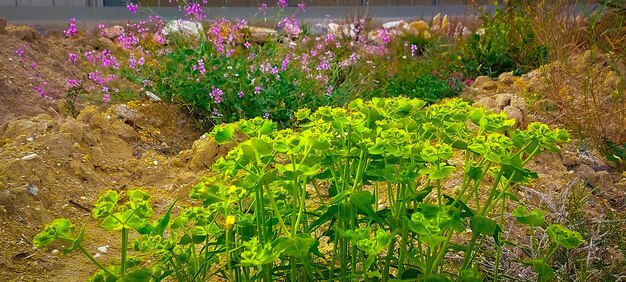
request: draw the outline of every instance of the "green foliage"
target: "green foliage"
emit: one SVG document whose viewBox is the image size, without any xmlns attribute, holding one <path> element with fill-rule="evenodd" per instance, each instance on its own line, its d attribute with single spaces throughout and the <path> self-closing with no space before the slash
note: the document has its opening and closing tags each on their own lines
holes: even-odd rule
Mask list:
<svg viewBox="0 0 626 282">
<path fill-rule="evenodd" d="M 278 130 L 275 122 L 260 118 L 219 125 L 211 134 L 219 144 L 235 142 L 236 146 L 213 166 L 214 176 L 205 178 L 191 189 L 189 197 L 198 203 L 185 208 L 170 221 L 171 206 L 165 215 L 151 223 L 150 196 L 140 191 L 128 191 L 126 201 L 116 192 L 108 191 L 97 201 L 92 216 L 102 220 L 101 228 L 122 233 L 122 259 L 120 265 L 105 267 L 93 278 L 97 281 L 136 281 L 150 279 L 156 281 L 169 277 L 182 281 L 205 281 L 220 278 L 233 281 L 316 280 L 370 280 L 391 281 L 395 278 L 440 281 L 452 281 L 456 272 L 466 281 L 482 281 L 484 275 L 474 258 L 488 254 L 482 252 L 485 237 L 494 237 L 498 254 L 503 242 L 502 221 L 508 202 L 517 200 L 512 187 L 536 176 L 524 166 L 530 159 L 546 150 L 558 150 L 558 144 L 569 141 L 566 132 L 535 123 L 526 130 L 512 129 L 513 121 L 502 115 L 489 112 L 458 99 L 427 107 L 423 100 L 399 97 L 366 101 L 357 98 L 346 108 L 320 107 L 317 111 L 303 109 L 295 113 L 299 128 Z M 550 225 L 547 230 L 555 242 L 541 262 L 531 257 L 528 262 L 544 277 L 549 276 L 550 258 L 558 246 L 572 248 L 583 242 L 580 236 L 560 225 Z M 36 237 L 37 246 L 44 246 L 57 239 L 72 241 L 82 249 L 69 221 L 57 220 Z M 543 227 L 543 213 L 517 208 L 514 213 L 519 222 L 535 228 Z M 126 257 L 126 248 L 155 259 L 150 269 L 141 260 Z M 448 253 L 463 252 L 463 264 L 453 263 L 446 258 Z M 129 229 L 135 230 L 139 235 L 127 246 Z M 447 184 L 453 178 L 461 180 L 453 187 Z M 455 237 L 464 237 L 465 242 L 456 241 Z M 462 157 L 463 162 L 451 161 Z"/>
<path fill-rule="evenodd" d="M 512 71 L 517 74 L 525 73 L 547 62 L 548 55 L 547 47 L 540 44 L 536 38 L 530 18 L 521 10 L 511 7 L 507 8 L 498 8 L 493 15 L 485 14 L 481 17 L 482 23 L 478 31 L 462 42 L 460 57 L 466 73 L 474 76 L 485 75 L 494 77 L 502 73 Z"/>
</svg>

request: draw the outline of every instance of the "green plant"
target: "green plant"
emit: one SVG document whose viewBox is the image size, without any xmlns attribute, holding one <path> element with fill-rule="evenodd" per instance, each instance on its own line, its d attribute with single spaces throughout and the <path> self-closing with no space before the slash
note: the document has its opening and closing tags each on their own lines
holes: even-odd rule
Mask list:
<svg viewBox="0 0 626 282">
<path fill-rule="evenodd" d="M 494 238 L 496 251 L 494 276 L 498 277 L 499 260 L 505 236 L 501 227 L 510 202 L 517 202 L 515 186 L 537 176 L 523 166 L 531 159 L 545 150 L 558 151 L 558 144 L 568 141 L 568 134 L 561 129 L 552 130 L 542 123 L 532 123 L 526 130 L 512 129 L 514 122 L 503 114 L 495 114 L 458 99 L 425 107 L 426 101 L 398 97 L 365 101 L 357 99 L 344 108 L 321 107 L 317 110 L 301 109 L 295 114 L 300 128 L 277 130 L 277 123 L 260 118 L 216 126 L 210 135 L 220 144 L 235 142 L 236 146 L 213 166 L 214 176 L 204 179 L 190 190 L 190 197 L 200 203 L 186 208 L 168 224 L 170 212 L 149 226 L 146 217 L 144 195 L 140 206 L 132 205 L 135 194 L 129 194 L 130 203 L 113 210 L 117 193 L 109 192 L 99 200 L 96 211 L 105 211 L 104 227 L 111 226 L 133 228 L 143 235 L 131 244 L 136 249 L 158 258 L 150 273 L 155 281 L 170 275 L 181 281 L 204 281 L 218 276 L 231 281 L 272 280 L 361 280 L 426 279 L 444 281 L 457 279 L 480 281 L 485 274 L 475 258 L 486 254 L 482 250 L 486 238 Z M 546 231 L 555 242 L 540 261 L 529 260 L 540 274 L 547 271 L 556 246 L 575 247 L 581 239 L 580 235 L 558 225 L 548 225 Z M 544 226 L 541 214 L 518 209 L 516 213 L 523 225 Z M 447 258 L 447 253 L 463 252 L 463 262 L 454 262 Z M 110 275 L 122 276 L 126 271 L 110 269 Z M 132 215 L 137 214 L 143 220 L 137 222 Z M 168 235 L 162 232 L 168 226 Z"/>
<path fill-rule="evenodd" d="M 460 57 L 466 73 L 473 76 L 486 75 L 494 77 L 502 73 L 512 71 L 517 74 L 521 74 L 538 67 L 547 61 L 548 50 L 546 46 L 539 43 L 536 38 L 532 23 L 527 13 L 513 5 L 506 8 L 498 7 L 493 15 L 484 12 L 482 16 L 482 23 L 479 29 L 467 39 L 460 42 L 461 46 Z"/>
<path fill-rule="evenodd" d="M 57 219 L 45 227 L 43 231 L 36 235 L 33 240 L 33 246 L 38 247 L 44 247 L 58 240 L 70 242 L 71 246 L 62 251 L 65 255 L 75 250 L 78 250 L 100 269 L 90 280 L 95 281 L 145 281 L 153 279 L 159 280 L 170 274 L 161 271 L 157 268 L 151 270 L 141 266 L 141 259 L 128 255 L 129 248 L 129 231 L 134 230 L 141 234 L 148 234 L 162 236 L 168 224 L 172 205 L 163 217 L 151 224 L 147 221 L 152 216 L 152 207 L 149 202 L 152 197 L 141 190 L 133 190 L 126 193 L 127 200 L 121 204 L 120 195 L 114 191 L 108 191 L 101 196 L 96 203 L 92 213 L 92 218 L 102 220 L 100 227 L 105 230 L 121 232 L 121 243 L 120 260 L 118 264 L 103 266 L 83 245 L 85 231 L 84 227 L 76 234 L 74 225 L 68 219 Z"/>
</svg>

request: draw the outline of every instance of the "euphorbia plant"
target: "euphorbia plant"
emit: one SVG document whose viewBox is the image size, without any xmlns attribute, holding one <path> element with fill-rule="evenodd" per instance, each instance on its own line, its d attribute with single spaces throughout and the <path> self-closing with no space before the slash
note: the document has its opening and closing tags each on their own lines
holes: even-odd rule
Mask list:
<svg viewBox="0 0 626 282">
<path fill-rule="evenodd" d="M 232 142 L 237 144 L 228 154 L 213 165 L 214 176 L 204 179 L 190 190 L 190 197 L 201 203 L 185 209 L 169 224 L 169 212 L 156 223 L 149 225 L 142 218 L 150 215 L 143 205 L 125 205 L 115 209 L 116 198 L 114 193 L 99 200 L 96 210 L 99 218 L 105 218 L 103 227 L 121 231 L 135 229 L 143 235 L 132 244 L 133 248 L 159 257 L 150 274 L 156 280 L 171 275 L 181 281 L 204 281 L 219 276 L 231 281 L 272 280 L 377 280 L 407 279 L 480 281 L 485 274 L 475 258 L 488 255 L 483 250 L 492 237 L 496 251 L 494 277 L 498 277 L 500 254 L 505 240 L 501 226 L 511 202 L 520 203 L 515 194 L 515 185 L 537 176 L 524 165 L 544 150 L 558 151 L 558 144 L 569 141 L 567 133 L 559 129 L 553 130 L 541 123 L 533 123 L 525 130 L 513 129 L 514 121 L 501 114 L 495 114 L 458 99 L 426 107 L 425 101 L 400 97 L 387 99 L 355 100 L 346 108 L 321 107 L 315 113 L 305 108 L 295 113 L 299 128 L 279 130 L 274 122 L 260 118 L 217 126 L 210 135 L 220 144 Z M 580 235 L 559 225 L 548 225 L 546 231 L 555 243 L 539 257 L 531 257 L 525 262 L 534 267 L 541 277 L 550 277 L 550 261 L 558 246 L 573 248 L 582 242 Z M 543 228 L 545 221 L 541 212 L 517 209 L 513 213 L 520 223 Z M 102 275 L 119 276 L 129 272 L 123 269 L 104 270 Z M 453 251 L 463 253 L 462 260 L 454 263 L 446 256 Z M 74 241 L 74 237 L 64 235 L 57 238 Z"/>
</svg>

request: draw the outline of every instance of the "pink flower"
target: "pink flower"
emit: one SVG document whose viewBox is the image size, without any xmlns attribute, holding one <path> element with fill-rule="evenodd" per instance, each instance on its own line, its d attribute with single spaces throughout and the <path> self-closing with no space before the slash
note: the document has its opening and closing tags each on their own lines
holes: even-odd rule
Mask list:
<svg viewBox="0 0 626 282">
<path fill-rule="evenodd" d="M 74 53 L 69 53 L 68 62 L 74 64 L 78 62 L 78 55 Z"/>
<path fill-rule="evenodd" d="M 137 11 L 138 5 L 133 3 L 128 3 L 127 6 L 128 11 L 131 13 L 136 13 Z"/>
<path fill-rule="evenodd" d="M 103 102 L 110 102 L 110 95 L 107 93 L 103 95 Z"/>
<path fill-rule="evenodd" d="M 303 12 L 305 12 L 305 3 L 303 2 L 301 2 L 297 5 L 299 10 Z"/>
<path fill-rule="evenodd" d="M 277 6 L 282 8 L 287 7 L 287 1 L 285 0 L 278 0 L 277 5 Z"/>
<path fill-rule="evenodd" d="M 70 19 L 70 25 L 69 23 L 68 29 L 64 30 L 64 34 L 66 38 L 70 38 L 68 37 L 77 35 L 78 32 L 76 26 L 76 22 L 75 18 L 71 18 L 73 19 Z"/>
<path fill-rule="evenodd" d="M 266 3 L 261 3 L 259 6 L 259 11 L 263 13 L 264 14 L 265 14 L 268 8 L 268 7 Z"/>
</svg>

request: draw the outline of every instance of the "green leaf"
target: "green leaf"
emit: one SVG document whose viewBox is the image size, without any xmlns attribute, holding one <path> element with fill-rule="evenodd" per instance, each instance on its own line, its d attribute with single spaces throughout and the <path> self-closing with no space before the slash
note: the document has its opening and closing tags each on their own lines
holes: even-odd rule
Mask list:
<svg viewBox="0 0 626 282">
<path fill-rule="evenodd" d="M 345 190 L 334 196 L 331 200 L 329 204 L 331 205 L 335 205 L 335 204 L 339 203 L 348 196 L 349 196 L 351 192 L 349 190 Z"/>
<path fill-rule="evenodd" d="M 118 281 L 121 282 L 140 282 L 149 281 L 152 276 L 152 272 L 150 270 L 146 269 L 135 269 L 125 274 L 127 275 L 123 276 L 125 277 L 119 279 Z"/>
<path fill-rule="evenodd" d="M 72 245 L 70 247 L 63 250 L 63 254 L 66 255 L 78 248 L 81 245 L 84 238 L 84 228 L 83 226 L 79 232 L 79 235 L 72 241 Z"/>
<path fill-rule="evenodd" d="M 124 226 L 122 220 L 122 214 L 118 212 L 110 215 L 105 218 L 100 226 L 101 227 L 106 230 L 110 231 L 114 231 L 121 230 Z"/>
<path fill-rule="evenodd" d="M 233 136 L 235 131 L 234 127 L 236 127 L 232 124 L 223 124 L 218 126 L 217 126 L 213 129 L 212 134 L 215 140 L 218 144 L 223 144 L 231 140 Z"/>
<path fill-rule="evenodd" d="M 521 205 L 514 209 L 511 213 L 516 219 L 519 223 L 531 226 L 543 226 L 545 222 L 545 215 L 543 211 L 536 209 L 529 213 L 527 211 L 525 206 Z"/>
<path fill-rule="evenodd" d="M 546 230 L 548 234 L 552 241 L 568 249 L 573 249 L 577 247 L 584 242 L 584 240 L 579 232 L 573 231 L 559 224 L 551 224 Z"/>
<path fill-rule="evenodd" d="M 60 218 L 61 219 L 56 219 L 51 223 L 46 226 L 43 231 L 42 231 L 35 236 L 33 240 L 33 245 L 36 247 L 43 247 L 48 245 L 54 241 L 58 238 L 69 240 L 71 240 L 70 232 L 75 228 L 68 219 Z"/>
<path fill-rule="evenodd" d="M 383 227 L 383 223 L 373 210 L 372 205 L 374 202 L 374 198 L 372 194 L 368 191 L 358 191 L 350 194 L 350 202 L 356 207 L 360 210 L 366 213 L 370 218 L 370 219 L 374 221 Z"/>
<path fill-rule="evenodd" d="M 497 226 L 497 224 L 492 220 L 486 217 L 478 215 L 476 215 L 470 218 L 470 227 L 473 232 L 477 234 L 491 235 L 495 234 Z"/>
<path fill-rule="evenodd" d="M 95 206 L 92 212 L 92 217 L 96 219 L 104 218 L 108 216 L 113 212 L 113 208 L 116 204 L 119 198 L 119 194 L 116 191 L 110 190 L 100 196 L 98 200 L 96 201 Z"/>
<path fill-rule="evenodd" d="M 431 248 L 438 246 L 438 245 L 446 240 L 446 237 L 438 235 L 422 235 L 421 237 L 420 235 L 420 240 L 424 242 L 425 244 Z"/>
<path fill-rule="evenodd" d="M 528 260 L 524 261 L 524 264 L 532 266 L 534 270 L 538 275 L 538 281 L 546 282 L 549 281 L 553 281 L 556 276 L 556 274 L 554 270 L 551 266 L 539 259 L 535 259 L 531 260 Z"/>
<path fill-rule="evenodd" d="M 258 153 L 259 157 L 262 157 L 272 155 L 273 151 L 273 148 L 271 144 L 260 138 L 252 138 L 250 141 L 252 146 L 257 153 Z"/>
<path fill-rule="evenodd" d="M 171 214 L 172 210 L 178 199 L 176 199 L 169 205 L 168 209 L 164 215 L 160 218 L 155 226 L 155 231 L 154 233 L 159 235 L 162 236 L 168 225 L 171 218 Z"/>
<path fill-rule="evenodd" d="M 324 214 L 323 214 L 309 225 L 309 232 L 312 232 L 325 223 L 334 218 L 338 211 L 338 207 L 337 205 L 333 205 L 328 208 Z"/>
</svg>

